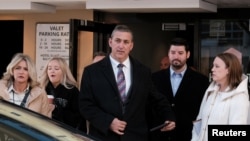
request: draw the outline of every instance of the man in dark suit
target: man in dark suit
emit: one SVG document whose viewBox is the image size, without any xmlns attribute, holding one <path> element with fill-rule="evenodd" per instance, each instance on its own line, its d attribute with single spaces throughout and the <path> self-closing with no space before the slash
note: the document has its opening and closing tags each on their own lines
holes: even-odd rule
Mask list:
<svg viewBox="0 0 250 141">
<path fill-rule="evenodd" d="M 158 130 L 165 131 L 169 131 L 175 128 L 175 118 L 168 100 L 153 87 L 150 69 L 146 67 L 130 56 L 129 54 L 133 47 L 133 37 L 132 32 L 126 25 L 117 25 L 113 31 L 109 40 L 109 44 L 111 48 L 111 54 L 100 61 L 85 68 L 82 76 L 79 100 L 80 111 L 84 118 L 86 118 L 90 123 L 89 134 L 104 141 L 148 141 L 148 129 L 146 113 L 149 106 L 154 106 L 164 119 L 163 123 L 170 123 Z M 124 94 L 121 97 L 116 81 L 121 78 L 116 78 L 118 71 L 117 64 L 123 64 L 122 69 L 125 75 L 125 82 L 122 83 L 125 89 L 120 93 Z"/>
<path fill-rule="evenodd" d="M 181 38 L 176 38 L 171 41 L 169 50 L 168 54 L 170 61 L 170 67 L 164 70 L 161 70 L 157 72 L 153 73 L 152 78 L 155 85 L 161 93 L 165 95 L 168 99 L 171 104 L 173 110 L 174 110 L 176 117 L 176 127 L 173 131 L 166 133 L 156 131 L 152 133 L 151 140 L 154 141 L 190 141 L 192 134 L 191 135 L 193 124 L 192 126 L 192 121 L 196 119 L 203 96 L 209 84 L 209 79 L 205 76 L 194 70 L 188 67 L 186 63 L 190 55 L 190 52 L 188 44 L 186 40 Z M 154 115 L 153 119 L 152 126 L 159 124 L 162 120 L 158 118 L 157 114 L 153 109 L 153 115 Z"/>
</svg>

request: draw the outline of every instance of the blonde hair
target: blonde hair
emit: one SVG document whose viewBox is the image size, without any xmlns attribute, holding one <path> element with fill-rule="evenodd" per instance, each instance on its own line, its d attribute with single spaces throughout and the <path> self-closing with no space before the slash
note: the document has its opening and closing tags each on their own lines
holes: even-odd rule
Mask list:
<svg viewBox="0 0 250 141">
<path fill-rule="evenodd" d="M 22 61 L 25 61 L 27 64 L 29 79 L 28 77 L 28 82 L 30 86 L 31 87 L 38 86 L 40 85 L 38 81 L 37 83 L 37 76 L 35 64 L 34 64 L 29 56 L 22 53 L 16 53 L 13 57 L 11 61 L 8 65 L 6 69 L 6 72 L 3 73 L 2 81 L 3 80 L 7 81 L 7 85 L 10 86 L 14 81 L 13 70 L 16 65 Z"/>
<path fill-rule="evenodd" d="M 74 86 L 77 87 L 77 83 L 71 72 L 71 71 L 65 59 L 60 57 L 54 57 L 50 59 L 46 64 L 42 73 L 40 83 L 41 81 L 41 85 L 44 89 L 48 84 L 49 82 L 49 78 L 47 72 L 48 68 L 48 64 L 52 61 L 54 60 L 58 61 L 60 67 L 62 71 L 63 76 L 62 77 L 60 81 L 60 85 L 61 84 L 67 88 L 68 89 L 70 89 L 74 87 Z"/>
</svg>

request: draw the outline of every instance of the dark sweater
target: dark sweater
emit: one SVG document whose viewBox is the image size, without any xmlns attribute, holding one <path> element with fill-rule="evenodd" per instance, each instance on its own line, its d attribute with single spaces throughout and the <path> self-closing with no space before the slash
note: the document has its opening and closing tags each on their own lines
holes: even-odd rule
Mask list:
<svg viewBox="0 0 250 141">
<path fill-rule="evenodd" d="M 73 87 L 70 89 L 68 89 L 62 85 L 61 84 L 59 85 L 55 88 L 53 86 L 50 82 L 46 87 L 46 91 L 48 95 L 54 95 L 54 103 L 56 107 L 52 113 L 52 118 L 59 121 L 69 125 L 75 128 L 77 128 L 85 132 L 86 130 L 86 123 L 82 116 L 80 115 L 78 101 L 79 91 L 77 87 Z"/>
</svg>

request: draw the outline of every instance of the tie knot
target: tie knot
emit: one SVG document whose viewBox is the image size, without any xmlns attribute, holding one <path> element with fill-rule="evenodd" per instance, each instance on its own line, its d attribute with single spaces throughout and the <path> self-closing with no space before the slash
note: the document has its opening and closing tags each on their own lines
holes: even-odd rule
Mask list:
<svg viewBox="0 0 250 141">
<path fill-rule="evenodd" d="M 125 66 L 122 64 L 118 64 L 117 68 L 118 67 L 119 68 L 123 68 Z"/>
</svg>

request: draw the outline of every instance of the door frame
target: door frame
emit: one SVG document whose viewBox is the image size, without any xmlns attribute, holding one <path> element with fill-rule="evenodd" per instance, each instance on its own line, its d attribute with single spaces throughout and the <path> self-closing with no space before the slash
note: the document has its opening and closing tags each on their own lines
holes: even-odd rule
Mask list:
<svg viewBox="0 0 250 141">
<path fill-rule="evenodd" d="M 74 19 L 70 19 L 70 28 L 69 47 L 69 65 L 71 70 L 74 77 L 77 78 L 77 60 L 78 56 L 77 54 L 79 41 L 78 40 L 79 34 L 78 34 L 80 31 L 84 31 L 93 32 L 95 37 L 93 43 L 94 41 L 94 52 L 99 51 L 107 52 L 108 51 L 108 47 L 104 46 L 107 41 L 106 38 L 110 35 L 116 24 L 109 24 L 98 22 L 88 20 Z"/>
</svg>

